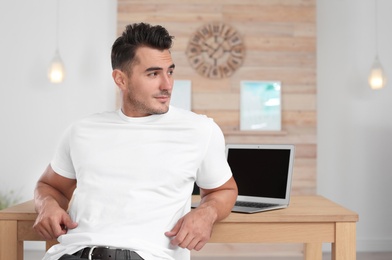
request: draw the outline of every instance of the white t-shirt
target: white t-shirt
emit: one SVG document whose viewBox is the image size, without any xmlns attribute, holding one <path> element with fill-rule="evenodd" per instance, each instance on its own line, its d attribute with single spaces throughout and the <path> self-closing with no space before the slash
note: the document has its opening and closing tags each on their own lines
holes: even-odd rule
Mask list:
<svg viewBox="0 0 392 260">
<path fill-rule="evenodd" d="M 170 231 L 179 219 L 190 211 L 191 196 L 194 181 L 201 187 L 208 189 L 219 187 L 231 178 L 231 171 L 225 156 L 225 144 L 223 135 L 219 127 L 209 118 L 171 106 L 166 114 L 135 118 L 127 117 L 120 111 L 96 114 L 79 121 L 69 127 L 63 137 L 52 161 L 51 165 L 55 172 L 67 178 L 77 179 L 77 187 L 74 193 L 69 212 L 72 219 L 78 223 L 78 227 L 59 237 L 60 244 L 53 246 L 45 255 L 44 260 L 57 259 L 64 254 L 71 254 L 87 246 L 98 245 L 132 249 L 147 260 L 158 259 L 184 260 L 190 258 L 189 250 L 171 246 L 169 238 L 164 235 L 165 231 Z"/>
</svg>

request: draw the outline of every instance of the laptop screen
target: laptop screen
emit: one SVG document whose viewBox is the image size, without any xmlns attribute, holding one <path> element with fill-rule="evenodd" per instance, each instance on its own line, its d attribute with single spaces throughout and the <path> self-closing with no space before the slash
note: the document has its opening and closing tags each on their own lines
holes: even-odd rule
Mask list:
<svg viewBox="0 0 392 260">
<path fill-rule="evenodd" d="M 286 198 L 287 186 L 289 180 L 290 168 L 290 153 L 293 151 L 289 148 L 279 147 L 270 147 L 261 145 L 247 148 L 243 147 L 227 147 L 227 159 L 232 171 L 234 179 L 236 180 L 238 188 L 238 194 L 244 196 L 265 197 L 269 198 L 284 199 Z"/>
</svg>

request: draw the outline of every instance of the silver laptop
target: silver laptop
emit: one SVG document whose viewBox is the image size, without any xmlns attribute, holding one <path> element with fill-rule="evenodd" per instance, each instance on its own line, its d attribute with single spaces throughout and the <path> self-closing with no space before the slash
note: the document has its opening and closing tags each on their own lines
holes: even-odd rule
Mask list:
<svg viewBox="0 0 392 260">
<path fill-rule="evenodd" d="M 232 210 L 234 212 L 252 213 L 278 209 L 288 207 L 290 199 L 291 186 L 293 170 L 294 156 L 294 145 L 289 145 L 275 144 L 269 145 L 229 144 L 225 146 L 227 159 L 238 187 L 238 196 L 236 204 Z"/>
</svg>

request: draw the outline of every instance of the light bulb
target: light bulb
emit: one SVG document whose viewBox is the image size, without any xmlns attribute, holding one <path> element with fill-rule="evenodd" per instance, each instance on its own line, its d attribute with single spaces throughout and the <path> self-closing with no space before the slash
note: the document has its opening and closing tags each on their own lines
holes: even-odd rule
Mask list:
<svg viewBox="0 0 392 260">
<path fill-rule="evenodd" d="M 386 83 L 386 76 L 382 66 L 377 56 L 376 56 L 375 60 L 371 69 L 370 74 L 368 79 L 370 87 L 375 90 L 380 89 L 384 87 Z"/>
<path fill-rule="evenodd" d="M 56 51 L 55 55 L 51 62 L 49 67 L 48 74 L 49 80 L 53 83 L 60 83 L 64 80 L 65 76 L 65 68 L 58 51 Z"/>
</svg>

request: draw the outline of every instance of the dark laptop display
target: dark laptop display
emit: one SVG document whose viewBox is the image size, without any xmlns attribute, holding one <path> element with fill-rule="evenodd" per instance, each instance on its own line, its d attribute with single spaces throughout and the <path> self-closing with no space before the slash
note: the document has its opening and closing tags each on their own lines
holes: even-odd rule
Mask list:
<svg viewBox="0 0 392 260">
<path fill-rule="evenodd" d="M 294 145 L 288 145 L 276 144 L 270 145 L 228 144 L 226 147 L 226 153 L 228 162 L 238 186 L 238 194 L 237 203 L 233 211 L 250 213 L 288 207 L 290 196 L 292 175 L 294 158 Z"/>
<path fill-rule="evenodd" d="M 234 177 L 238 185 L 239 190 L 239 194 L 249 196 L 276 198 L 285 199 L 286 193 L 290 156 L 290 149 L 234 149 L 232 148 L 229 153 L 227 159 L 232 171 Z"/>
</svg>

